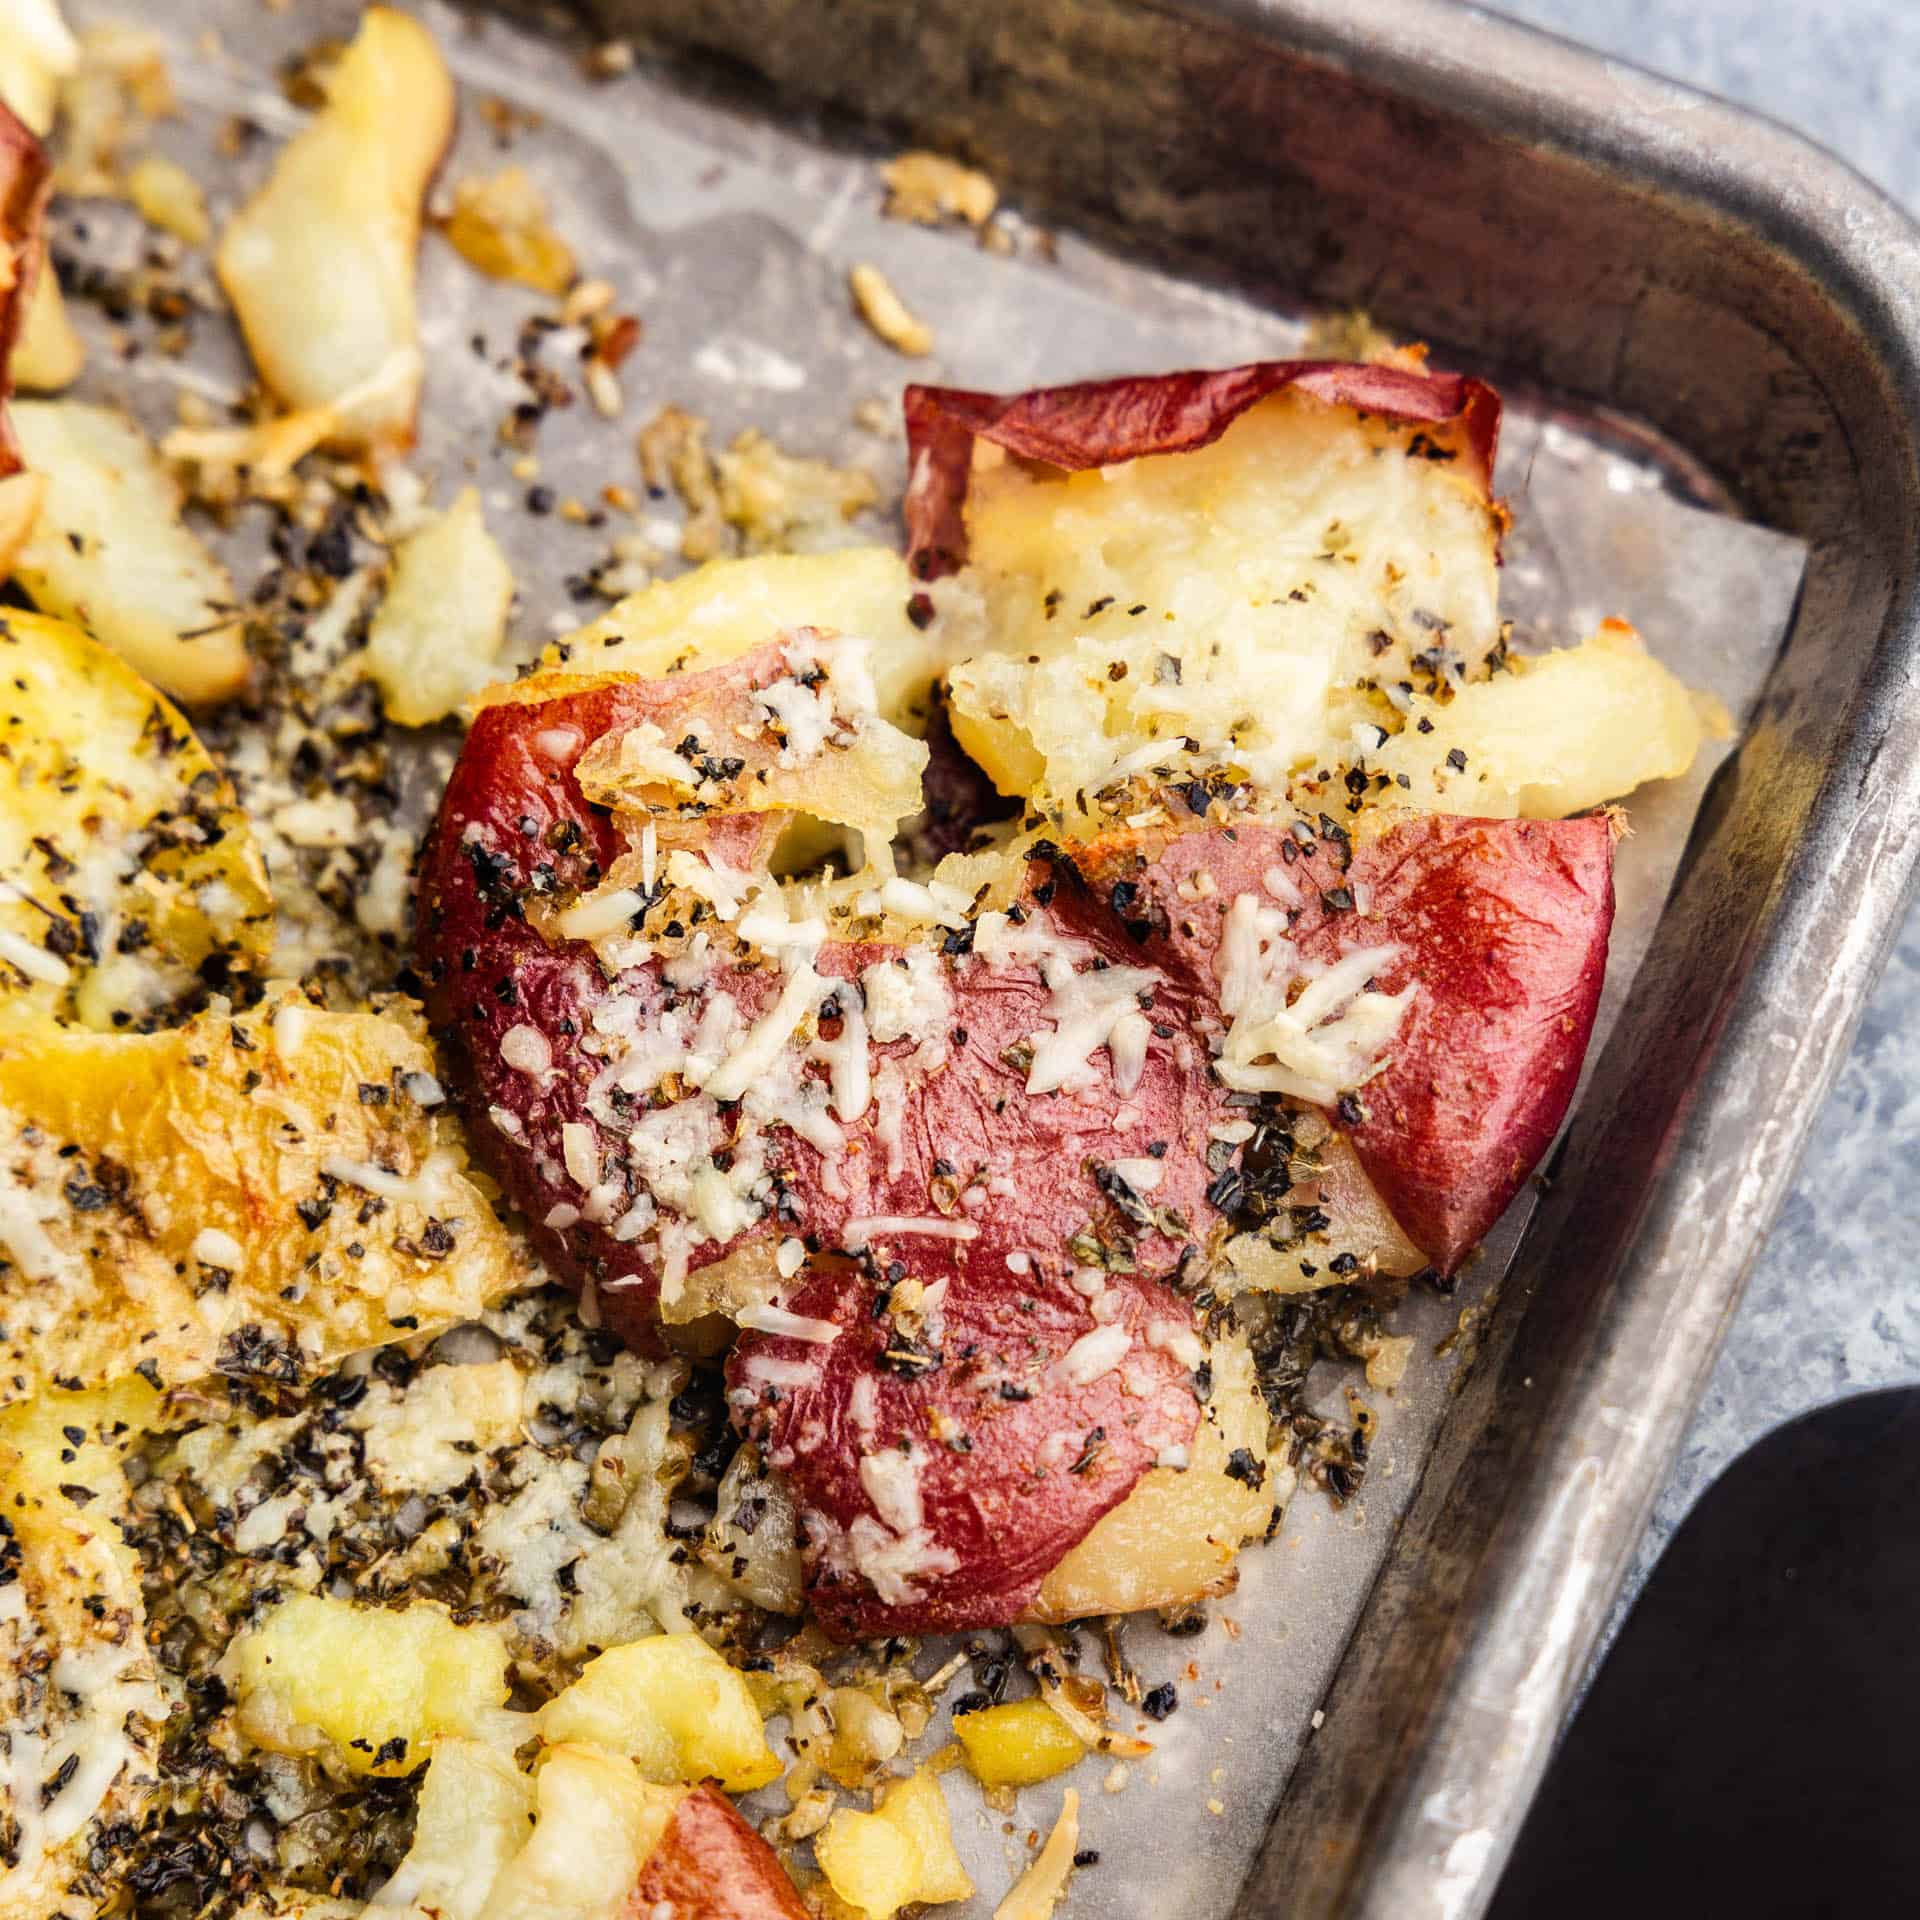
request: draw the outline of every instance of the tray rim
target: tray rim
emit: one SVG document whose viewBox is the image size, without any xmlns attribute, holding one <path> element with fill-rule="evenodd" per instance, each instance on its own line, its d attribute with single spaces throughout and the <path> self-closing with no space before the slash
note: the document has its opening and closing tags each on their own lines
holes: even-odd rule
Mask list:
<svg viewBox="0 0 1920 1920">
<path fill-rule="evenodd" d="M 1823 771 L 1794 858 L 1718 1022 L 1691 1097 L 1672 1118 L 1661 1167 L 1609 1264 L 1613 1295 L 1599 1340 L 1542 1411 L 1533 1450 L 1510 1449 L 1522 1478 L 1458 1601 L 1430 1691 L 1389 1726 L 1390 1760 L 1359 1795 L 1329 1791 L 1332 1744 L 1310 1744 L 1274 1807 L 1267 1845 L 1242 1889 L 1242 1914 L 1460 1918 L 1486 1910 L 1713 1361 L 1920 876 L 1920 839 L 1902 825 L 1920 813 L 1920 601 L 1910 567 L 1892 581 L 1868 671 L 1852 689 L 1840 751 Z M 1506 138 L 1604 170 L 1622 184 L 1696 206 L 1757 238 L 1822 286 L 1835 315 L 1858 331 L 1901 401 L 1893 460 L 1910 474 L 1920 445 L 1920 227 L 1886 194 L 1818 144 L 1765 116 L 1460 0 L 1372 0 L 1358 13 L 1326 0 L 1147 0 L 1148 7 L 1247 34 L 1393 94 L 1433 102 Z M 1405 1554 L 1396 1543 L 1343 1653 L 1328 1712 L 1366 1680 L 1354 1658 L 1412 1617 Z M 1661 1342 L 1666 1392 L 1604 1440 L 1608 1359 Z M 1730 1173 L 1723 1117 L 1738 1111 L 1762 1138 L 1737 1173 L 1738 1225 L 1704 1247 L 1689 1213 Z M 1790 1054 L 1773 1044 L 1769 1007 L 1832 1008 L 1836 1018 L 1806 1024 Z M 1416 1506 L 1447 1498 L 1449 1468 L 1444 1435 Z M 1537 1244 L 1562 1210 L 1550 1201 L 1527 1236 Z M 1669 1294 L 1683 1278 L 1690 1300 L 1677 1318 Z"/>
</svg>

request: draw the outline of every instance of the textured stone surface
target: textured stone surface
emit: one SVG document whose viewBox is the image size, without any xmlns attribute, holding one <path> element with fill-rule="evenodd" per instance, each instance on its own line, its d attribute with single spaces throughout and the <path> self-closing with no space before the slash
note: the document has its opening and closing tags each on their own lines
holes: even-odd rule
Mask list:
<svg viewBox="0 0 1920 1920">
<path fill-rule="evenodd" d="M 1905 1268 L 1906 1252 L 1920 1242 L 1920 909 L 1910 915 L 1840 1080 L 1815 1126 L 1806 1164 L 1763 1253 L 1638 1555 L 1629 1597 L 1692 1504 L 1727 1464 L 1767 1431 L 1794 1414 L 1855 1392 L 1920 1380 L 1920 1296 Z M 1920 128 L 1907 105 L 1920 93 L 1920 9 L 1909 0 L 1830 0 L 1821 8 L 1789 9 L 1775 0 L 1505 0 L 1500 10 L 1766 112 L 1821 141 L 1920 211 Z"/>
</svg>

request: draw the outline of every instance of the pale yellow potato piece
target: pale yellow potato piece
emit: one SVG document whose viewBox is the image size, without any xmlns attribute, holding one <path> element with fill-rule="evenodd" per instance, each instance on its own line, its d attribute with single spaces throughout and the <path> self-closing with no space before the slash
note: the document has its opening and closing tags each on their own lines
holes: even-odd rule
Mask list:
<svg viewBox="0 0 1920 1920">
<path fill-rule="evenodd" d="M 532 1830 L 535 1801 L 534 1782 L 497 1746 L 450 1736 L 436 1741 L 418 1805 L 412 1845 L 394 1876 L 377 1896 L 374 1910 L 383 1915 L 395 1907 L 418 1906 L 444 1920 L 477 1920 L 501 1871 L 525 1846 Z"/>
<path fill-rule="evenodd" d="M 558 1746 L 544 1757 L 537 1778 L 537 1818 L 532 1838 L 501 1872 L 481 1913 L 481 1920 L 603 1920 L 623 1913 L 645 1865 L 665 1835 L 685 1789 L 663 1787 L 644 1780 L 628 1760 L 592 1746 Z"/>
<path fill-rule="evenodd" d="M 694 571 L 633 593 L 594 621 L 547 647 L 542 667 L 579 674 L 615 672 L 652 677 L 719 666 L 795 627 L 811 626 L 868 640 L 878 709 L 893 724 L 915 734 L 924 732 L 931 710 L 931 688 L 947 662 L 939 635 L 917 629 L 906 613 L 916 586 L 899 555 L 886 548 L 852 548 L 833 552 L 712 560 Z"/>
<path fill-rule="evenodd" d="M 1356 683 L 1403 676 L 1444 626 L 1446 643 L 1471 667 L 1497 642 L 1497 515 L 1466 461 L 1424 458 L 1411 432 L 1296 391 L 1276 394 L 1243 414 L 1211 447 L 1067 475 L 982 452 L 966 507 L 971 566 L 934 592 L 951 650 L 955 735 L 1007 793 L 1064 796 L 1099 787 L 1123 757 L 1195 738 L 1203 756 L 1240 763 L 1269 788 L 1334 750 L 1344 756 L 1352 725 L 1384 704 Z M 1460 441 L 1459 428 L 1426 429 L 1427 448 Z"/>
<path fill-rule="evenodd" d="M 57 0 L 0 0 L 0 98 L 35 135 L 43 137 L 52 129 L 62 80 L 75 72 L 80 64 L 81 48 L 62 17 Z"/>
<path fill-rule="evenodd" d="M 836 1810 L 815 1843 L 816 1861 L 836 1895 L 866 1920 L 886 1920 L 917 1897 L 920 1861 L 913 1839 L 903 1828 L 874 1814 L 843 1807 Z"/>
<path fill-rule="evenodd" d="M 88 1854 L 101 1826 L 140 1818 L 157 1777 L 159 1731 L 166 1709 L 146 1639 L 138 1565 L 118 1530 L 129 1500 L 122 1460 L 154 1413 L 158 1395 L 134 1378 L 100 1393 L 57 1393 L 0 1412 L 0 1505 L 10 1529 L 14 1578 L 0 1607 L 0 1717 L 18 1751 L 32 1743 L 33 1766 L 0 1770 L 0 1826 L 16 1831 L 15 1861 L 0 1870 L 0 1920 L 39 1920 L 97 1910 L 97 1882 L 88 1881 Z M 75 1768 L 60 1794 L 43 1805 L 39 1786 L 72 1759 Z"/>
<path fill-rule="evenodd" d="M 268 181 L 227 224 L 216 253 L 216 269 L 265 384 L 292 411 L 329 409 L 337 416 L 333 442 L 344 449 L 402 450 L 412 442 L 424 367 L 417 329 L 415 277 L 424 195 L 451 136 L 455 106 L 453 81 L 428 29 L 396 9 L 374 6 L 327 80 L 327 104 L 281 153 Z"/>
<path fill-rule="evenodd" d="M 297 1593 L 282 1600 L 236 1638 L 220 1669 L 236 1698 L 239 1728 L 257 1744 L 282 1753 L 318 1755 L 353 1774 L 399 1777 L 415 1772 L 428 1758 L 431 1743 L 441 1736 L 471 1734 L 493 1722 L 509 1696 L 507 1648 L 491 1626 L 457 1626 L 441 1607 L 422 1600 L 396 1610 Z"/>
<path fill-rule="evenodd" d="M 409 726 L 429 725 L 447 717 L 486 682 L 504 644 L 515 584 L 506 559 L 486 528 L 478 491 L 468 487 L 453 503 L 395 546 L 392 579 L 370 625 L 366 664 L 389 718 Z"/>
<path fill-rule="evenodd" d="M 231 578 L 182 519 L 183 491 L 136 424 L 116 409 L 71 401 L 16 402 L 11 411 L 27 467 L 46 478 L 47 490 L 33 533 L 14 559 L 15 578 L 40 608 L 81 625 L 164 691 L 190 705 L 214 704 L 243 690 L 251 671 Z"/>
<path fill-rule="evenodd" d="M 61 391 L 78 378 L 86 363 L 85 344 L 74 327 L 59 282 L 45 258 L 44 241 L 38 245 L 30 292 L 9 366 L 17 389 L 44 394 Z"/>
<path fill-rule="evenodd" d="M 1281 1247 L 1255 1234 L 1238 1234 L 1226 1243 L 1217 1290 L 1225 1295 L 1244 1290 L 1302 1294 L 1345 1283 L 1348 1276 L 1334 1269 L 1333 1261 L 1349 1252 L 1366 1272 L 1410 1277 L 1428 1265 L 1427 1257 L 1404 1235 L 1367 1176 L 1348 1137 L 1328 1128 L 1318 1140 L 1311 1135 L 1322 1123 L 1303 1116 L 1296 1129 L 1299 1147 L 1320 1163 L 1318 1176 L 1295 1185 L 1287 1195 L 1288 1206 L 1318 1207 L 1329 1216 L 1330 1225 L 1311 1242 L 1310 1253 L 1299 1246 Z"/>
<path fill-rule="evenodd" d="M 49 1030 L 0 1034 L 0 1404 L 28 1396 L 54 1377 L 103 1384 L 138 1368 L 168 1386 L 215 1371 L 299 1377 L 358 1351 L 465 1320 L 531 1276 L 522 1251 L 472 1177 L 457 1126 L 440 1095 L 422 1025 L 402 1002 L 385 1012 L 320 1012 L 291 992 L 242 1017 L 210 1012 L 175 1030 L 138 1037 Z"/>
<path fill-rule="evenodd" d="M 66 622 L 27 612 L 0 613 L 0 958 L 0 1020 L 55 1018 L 105 1031 L 150 1023 L 199 985 L 201 967 L 219 956 L 235 975 L 263 968 L 273 940 L 273 906 L 263 859 L 229 785 L 178 710 L 117 655 Z"/>
<path fill-rule="evenodd" d="M 1051 1622 L 1179 1605 L 1220 1591 L 1244 1542 L 1263 1536 L 1291 1489 L 1293 1476 L 1280 1459 L 1268 1459 L 1268 1417 L 1244 1337 L 1235 1334 L 1214 1343 L 1211 1354 L 1213 1389 L 1184 1469 L 1153 1466 L 1122 1501 L 1047 1575 L 1031 1611 L 1032 1618 Z M 1225 1470 L 1237 1448 L 1250 1454 L 1258 1484 L 1250 1485 Z"/>
<path fill-rule="evenodd" d="M 1649 781 L 1677 777 L 1688 770 L 1709 731 L 1708 718 L 1724 733 L 1725 721 L 1693 694 L 1646 649 L 1639 635 L 1624 622 L 1609 620 L 1585 643 L 1535 656 L 1515 657 L 1507 671 L 1463 689 L 1445 706 L 1417 699 L 1406 727 L 1368 760 L 1370 768 L 1409 779 L 1400 801 L 1419 808 L 1484 817 L 1560 818 L 1626 795 Z M 1421 718 L 1431 721 L 1431 732 L 1419 731 Z M 1448 765 L 1455 753 L 1465 765 Z"/>
<path fill-rule="evenodd" d="M 145 221 L 194 247 L 205 246 L 211 237 L 211 222 L 204 193 L 196 179 L 178 163 L 162 155 L 145 155 L 128 170 L 126 188 L 128 196 Z"/>
<path fill-rule="evenodd" d="M 878 1817 L 896 1826 L 913 1843 L 918 1859 L 917 1887 L 912 1897 L 924 1903 L 937 1904 L 970 1898 L 975 1887 L 961 1862 L 953 1842 L 950 1813 L 938 1777 L 924 1765 L 909 1776 L 890 1783 L 880 1794 L 875 1810 Z"/>
<path fill-rule="evenodd" d="M 625 1755 L 652 1781 L 692 1783 L 714 1777 L 730 1792 L 749 1792 L 777 1778 L 783 1767 L 766 1742 L 761 1718 L 744 1678 L 696 1634 L 659 1634 L 607 1651 L 589 1663 L 576 1681 L 543 1707 L 538 1717 L 540 1736 L 551 1744 L 586 1743 Z"/>
<path fill-rule="evenodd" d="M 988 1788 L 1028 1786 L 1052 1778 L 1078 1764 L 1089 1750 L 1073 1730 L 1043 1699 L 1031 1697 L 955 1716 L 952 1726 L 970 1771 Z"/>
</svg>

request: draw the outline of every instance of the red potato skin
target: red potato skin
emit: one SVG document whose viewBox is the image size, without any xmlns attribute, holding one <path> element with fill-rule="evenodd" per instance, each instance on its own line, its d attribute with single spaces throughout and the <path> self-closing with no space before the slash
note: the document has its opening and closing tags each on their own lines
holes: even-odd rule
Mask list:
<svg viewBox="0 0 1920 1920">
<path fill-rule="evenodd" d="M 1396 943 L 1402 956 L 1376 980 L 1385 993 L 1419 982 L 1386 1068 L 1359 1094 L 1363 1118 L 1342 1120 L 1365 1170 L 1399 1224 L 1443 1275 L 1454 1271 L 1507 1207 L 1555 1135 L 1571 1102 L 1597 1010 L 1613 912 L 1611 822 L 1598 816 L 1559 821 L 1494 820 L 1410 814 L 1346 853 L 1337 841 L 1318 839 L 1309 853 L 1278 826 L 1241 826 L 1232 837 L 1195 832 L 1156 848 L 1103 846 L 1081 862 L 1094 892 L 1128 881 L 1139 889 L 1132 913 L 1141 948 L 1203 1007 L 1216 988 L 1214 966 L 1225 910 L 1241 891 L 1266 895 L 1262 876 L 1278 867 L 1305 895 L 1292 936 L 1306 959 L 1329 960 L 1356 944 Z M 1183 896 L 1179 888 L 1204 867 L 1218 891 L 1201 902 Z M 1329 905 L 1342 891 L 1366 904 L 1365 914 Z"/>
<path fill-rule="evenodd" d="M 751 1828 L 725 1794 L 708 1782 L 691 1790 L 680 1803 L 621 1913 L 620 1920 L 769 1920 L 809 1920 L 808 1910 L 771 1847 Z"/>
<path fill-rule="evenodd" d="M 594 882 L 621 849 L 613 822 L 584 799 L 572 770 L 599 733 L 664 715 L 657 693 L 618 683 L 536 704 L 502 704 L 481 711 L 448 785 L 423 864 L 419 895 L 419 952 L 429 1000 L 481 1156 L 531 1223 L 544 1256 L 576 1285 L 634 1276 L 633 1252 L 584 1222 L 563 1235 L 540 1224 L 556 1203 L 579 1198 L 570 1184 L 545 1177 L 525 1142 L 541 1142 L 554 1162 L 563 1122 L 600 1127 L 585 1107 L 585 1085 L 601 1063 L 580 1050 L 579 1017 L 608 987 L 585 943 L 548 944 L 524 919 L 524 902 L 536 891 L 560 898 Z M 1187 1220 L 1191 1238 L 1132 1232 L 1142 1264 L 1170 1271 L 1211 1220 L 1198 1153 L 1217 1098 L 1198 1071 L 1205 1047 L 1184 1030 L 1155 1037 L 1133 1107 L 1138 1118 L 1115 1130 L 1113 1099 L 1091 1106 L 1066 1097 L 1026 1098 L 1023 1075 L 1000 1056 L 1046 1022 L 1047 991 L 1030 968 L 1003 975 L 968 957 L 950 977 L 956 1008 L 949 1068 L 928 1080 L 903 1126 L 898 1171 L 871 1145 L 872 1117 L 852 1131 L 842 1195 L 825 1192 L 817 1153 L 795 1137 L 783 1138 L 784 1169 L 808 1230 L 827 1235 L 848 1217 L 928 1214 L 936 1160 L 962 1170 L 998 1154 L 1015 1165 L 1047 1167 L 1048 1181 L 1023 1180 L 1016 1219 L 985 1225 L 962 1265 L 1005 1274 L 1004 1255 L 1029 1245 L 1040 1251 L 1112 1210 L 1089 1171 L 1093 1163 L 1146 1155 L 1164 1141 L 1168 1175 L 1154 1202 Z M 548 1035 L 557 1072 L 543 1089 L 503 1064 L 500 1043 L 508 1028 L 525 1021 Z M 644 1349 L 656 1340 L 652 1285 L 608 1291 L 602 1303 L 615 1330 Z M 779 989 L 779 975 L 764 967 L 722 966 L 722 982 L 751 1021 Z M 815 964 L 822 975 L 847 978 L 900 949 L 842 943 L 825 946 Z M 628 969 L 618 983 L 653 1008 L 669 997 L 656 964 Z M 872 1048 L 875 1065 L 913 1052 L 905 1040 Z M 496 1107 L 522 1120 L 521 1140 L 501 1133 Z M 1125 937 L 1107 927 L 1096 942 L 1118 960 Z M 709 1241 L 693 1255 L 696 1269 L 729 1250 Z M 1039 868 L 1033 887 L 1051 900 L 1052 874 Z M 770 1218 L 756 1233 L 784 1230 Z"/>
<path fill-rule="evenodd" d="M 967 390 L 908 386 L 903 399 L 911 476 L 905 504 L 910 564 L 920 579 L 934 580 L 964 565 L 968 548 L 964 511 L 978 441 L 1065 471 L 1082 471 L 1149 455 L 1193 451 L 1219 438 L 1251 406 L 1288 387 L 1410 425 L 1462 425 L 1481 487 L 1491 484 L 1502 406 L 1497 392 L 1481 381 L 1452 373 L 1419 373 L 1367 363 L 1298 360 L 1257 362 L 1227 369 L 1117 378 L 997 395 Z"/>
<path fill-rule="evenodd" d="M 0 103 L 0 249 L 4 249 L 9 269 L 4 288 L 0 288 L 0 478 L 19 471 L 22 464 L 18 444 L 4 405 L 12 392 L 11 359 L 42 257 L 38 244 L 51 187 L 51 167 L 41 143 L 11 111 Z"/>
<path fill-rule="evenodd" d="M 1122 1363 L 1083 1385 L 1059 1376 L 1061 1357 L 1094 1327 L 1083 1300 L 1068 1287 L 1006 1272 L 972 1271 L 950 1286 L 931 1372 L 889 1362 L 889 1325 L 872 1317 L 872 1289 L 856 1271 L 824 1272 L 809 1280 L 793 1307 L 841 1327 L 841 1337 L 825 1348 L 758 1334 L 744 1335 L 728 1367 L 729 1383 L 755 1394 L 749 1427 L 795 1489 L 807 1512 L 809 1600 L 827 1631 L 848 1639 L 1006 1624 L 1026 1613 L 1046 1574 L 1135 1484 L 1163 1448 L 1187 1444 L 1199 1420 L 1192 1377 L 1172 1355 L 1145 1342 L 1154 1321 L 1185 1330 L 1192 1319 L 1186 1303 L 1164 1285 L 1135 1276 L 1110 1276 L 1107 1285 L 1131 1339 Z M 874 1511 L 861 1480 L 861 1458 L 916 1440 L 925 1459 L 916 1473 L 928 1545 L 952 1565 L 910 1575 L 913 1597 L 881 1598 L 840 1544 L 837 1533 Z M 771 1394 L 756 1379 L 767 1359 L 814 1370 L 815 1381 Z M 856 1419 L 856 1384 L 870 1380 L 871 1418 Z"/>
</svg>

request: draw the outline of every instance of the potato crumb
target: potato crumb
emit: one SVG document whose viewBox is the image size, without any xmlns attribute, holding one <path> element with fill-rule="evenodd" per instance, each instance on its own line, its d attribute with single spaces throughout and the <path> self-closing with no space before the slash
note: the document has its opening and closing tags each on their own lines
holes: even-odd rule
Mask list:
<svg viewBox="0 0 1920 1920">
<path fill-rule="evenodd" d="M 178 163 L 158 154 L 149 154 L 138 160 L 128 172 L 126 183 L 128 196 L 145 221 L 195 247 L 205 247 L 211 236 L 211 223 L 204 194 L 196 181 Z"/>
<path fill-rule="evenodd" d="M 930 328 L 910 311 L 877 266 L 862 263 L 850 270 L 849 285 L 857 311 L 873 332 L 884 342 L 906 357 L 922 358 L 932 353 L 935 339 Z"/>
<path fill-rule="evenodd" d="M 975 228 L 983 227 L 993 214 L 999 200 L 996 186 L 986 174 L 935 153 L 916 149 L 899 155 L 882 170 L 889 194 L 883 210 L 887 217 L 916 224 L 935 225 L 955 219 Z"/>
<path fill-rule="evenodd" d="M 577 274 L 574 253 L 550 222 L 545 196 L 522 168 L 511 166 L 490 177 L 469 178 L 454 185 L 452 210 L 443 225 L 447 239 L 470 264 L 493 278 L 517 282 L 554 296 L 565 294 Z"/>
</svg>

